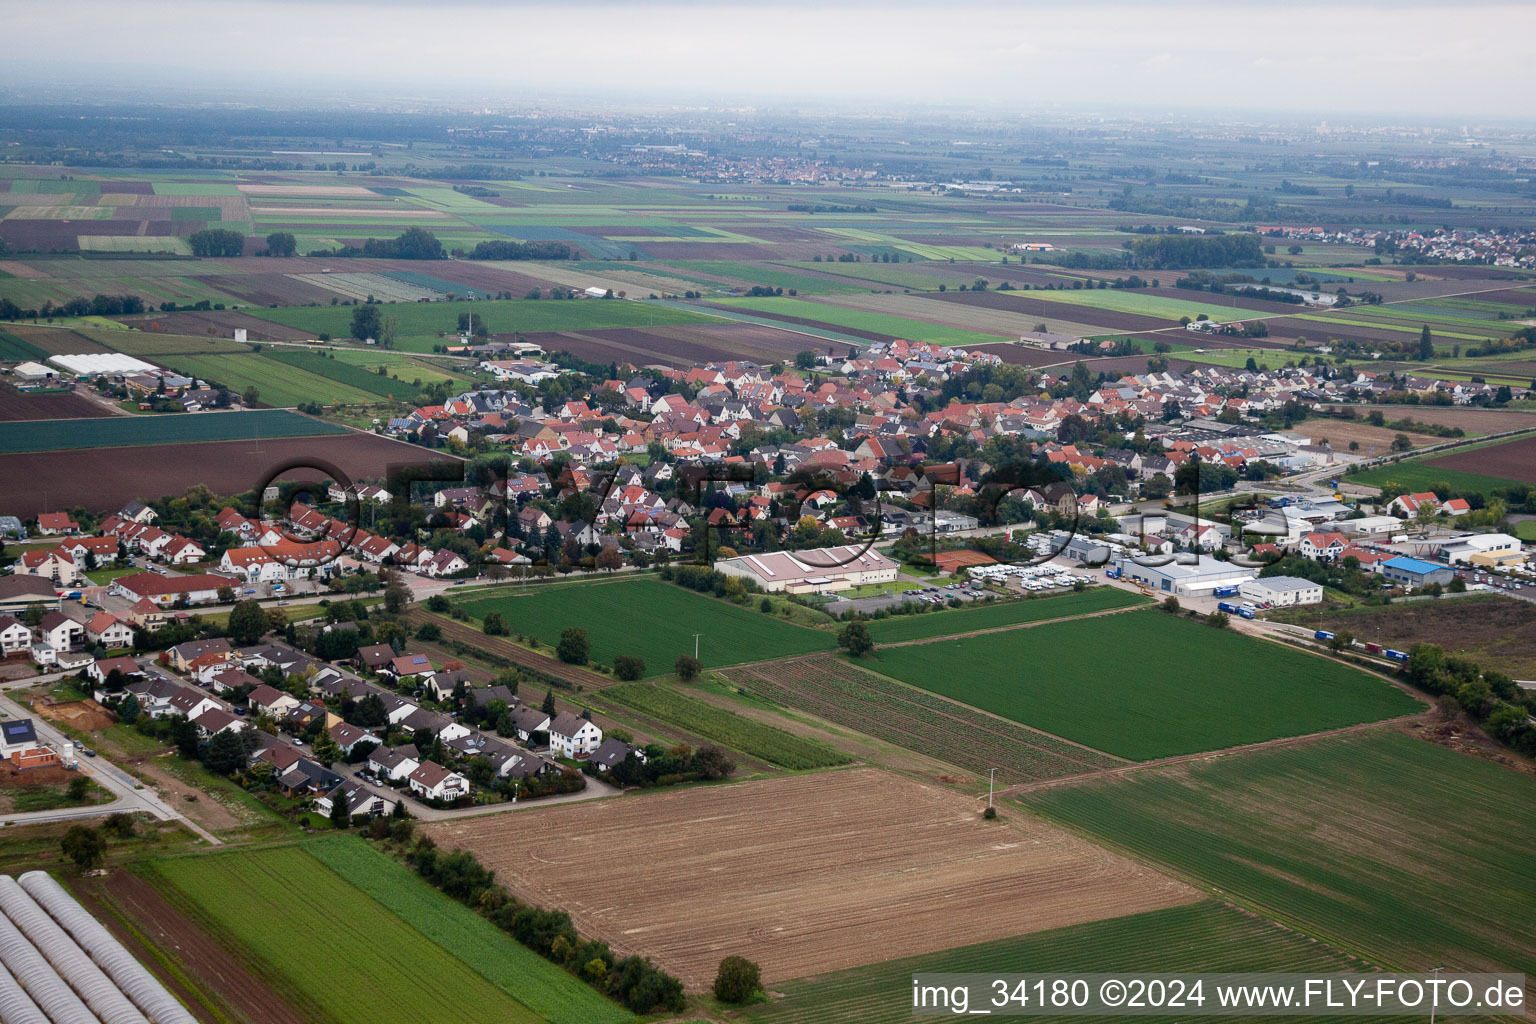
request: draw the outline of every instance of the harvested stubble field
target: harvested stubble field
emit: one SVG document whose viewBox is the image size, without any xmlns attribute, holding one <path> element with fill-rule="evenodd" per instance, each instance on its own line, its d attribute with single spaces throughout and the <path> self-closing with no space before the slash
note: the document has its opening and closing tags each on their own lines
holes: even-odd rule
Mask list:
<svg viewBox="0 0 1536 1024">
<path fill-rule="evenodd" d="M 1320 612 L 1316 608 L 1279 610 L 1267 614 L 1270 619 L 1334 631 L 1349 630 L 1360 640 L 1376 642 L 1404 651 L 1421 642 L 1439 644 L 1448 654 L 1468 657 L 1484 669 L 1503 672 L 1517 679 L 1536 679 L 1536 604 L 1497 594 L 1474 594 L 1435 601 L 1396 602 L 1391 605 L 1334 609 Z"/>
<path fill-rule="evenodd" d="M 0 422 L 10 422 L 104 417 L 111 415 L 104 407 L 80 395 L 72 393 L 23 393 L 8 384 L 0 384 Z"/>
<path fill-rule="evenodd" d="M 1207 884 L 1231 899 L 1383 963 L 1419 971 L 1443 964 L 1454 970 L 1501 970 L 1536 974 L 1536 892 L 1529 883 L 1536 871 L 1536 777 L 1385 729 L 1225 757 L 1192 761 L 1123 776 L 1031 792 L 1022 798 L 1031 809 Z"/>
<path fill-rule="evenodd" d="M 1165 329 L 1170 326 L 1170 319 L 1097 308 L 1072 309 L 1036 297 L 1033 290 L 1027 292 L 1011 290 L 1006 292 L 963 292 L 927 293 L 920 297 L 931 304 L 938 302 L 983 310 L 992 310 L 1009 319 L 998 323 L 1016 325 L 1021 321 L 1027 321 L 1029 325 L 1011 333 L 1033 330 L 1033 323 L 1041 321 L 1088 325 L 1080 333 L 1087 335 L 1109 331 L 1135 331 Z M 1056 333 L 1072 333 L 1059 329 Z"/>
<path fill-rule="evenodd" d="M 704 363 L 744 359 L 770 364 L 791 359 L 798 351 L 820 348 L 825 342 L 786 330 L 746 323 L 668 327 L 617 328 L 577 332 L 547 332 L 522 335 L 523 340 L 539 345 L 547 352 L 568 351 L 582 359 L 598 363 L 660 364 L 688 368 Z"/>
<path fill-rule="evenodd" d="M 1433 469 L 1482 475 L 1504 480 L 1536 485 L 1536 436 L 1528 436 L 1491 446 L 1455 452 L 1427 460 L 1425 465 Z"/>
<path fill-rule="evenodd" d="M 741 668 L 721 674 L 733 684 L 787 708 L 805 712 L 979 775 L 996 766 L 1000 783 L 1006 785 L 1076 775 L 1114 767 L 1125 762 L 871 672 L 831 655 Z"/>
<path fill-rule="evenodd" d="M 1315 443 L 1325 439 L 1333 449 L 1340 452 L 1347 450 L 1350 442 L 1358 443 L 1360 452 L 1367 455 L 1386 453 L 1399 432 L 1387 427 L 1378 427 L 1359 421 L 1311 418 L 1294 425 L 1291 429 L 1305 435 Z M 1404 432 L 1415 448 L 1441 443 L 1446 439 L 1415 432 Z"/>
<path fill-rule="evenodd" d="M 7 510 L 21 516 L 76 506 L 103 512 L 121 508 L 125 502 L 181 493 L 197 483 L 219 494 L 237 494 L 257 486 L 270 470 L 297 457 L 318 458 L 334 464 L 354 480 L 383 478 L 389 466 L 400 463 L 414 464 L 448 457 L 374 435 L 351 432 L 326 436 L 142 445 L 128 449 L 80 449 L 0 455 L 0 479 L 24 482 L 7 495 Z M 113 418 L 112 425 L 137 423 L 141 419 Z M 293 476 L 318 480 L 319 472 Z"/>
<path fill-rule="evenodd" d="M 1118 756 L 1146 760 L 1224 748 L 1339 728 L 1419 712 L 1420 702 L 1383 681 L 1332 660 L 1152 610 L 1136 611 L 920 644 L 879 648 L 869 666 L 903 681 Z M 1127 659 L 1124 666 L 1087 657 L 1089 652 L 1115 652 Z"/>
<path fill-rule="evenodd" d="M 535 813 L 455 820 L 424 827 L 442 847 L 468 847 L 519 898 L 568 911 L 579 932 L 608 941 L 617 951 L 646 953 L 695 991 L 709 985 L 721 957 L 736 953 L 758 962 L 767 983 L 1189 902 L 1196 897 L 1186 886 L 1035 819 L 984 822 L 970 799 L 878 770 L 855 769 L 550 807 Z"/>
</svg>

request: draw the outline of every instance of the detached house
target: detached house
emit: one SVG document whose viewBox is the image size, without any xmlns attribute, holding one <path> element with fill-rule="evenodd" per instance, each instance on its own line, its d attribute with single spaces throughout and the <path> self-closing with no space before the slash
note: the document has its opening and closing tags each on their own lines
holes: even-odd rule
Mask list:
<svg viewBox="0 0 1536 1024">
<path fill-rule="evenodd" d="M 1300 541 L 1299 550 L 1304 557 L 1315 560 L 1322 558 L 1338 558 L 1343 551 L 1350 546 L 1349 541 L 1341 534 L 1334 532 L 1321 533 L 1313 532 L 1304 535 Z"/>
<path fill-rule="evenodd" d="M 32 644 L 32 630 L 14 617 L 7 615 L 0 615 L 0 654 L 8 655 L 26 652 Z"/>
<path fill-rule="evenodd" d="M 458 773 L 430 761 L 424 761 L 409 775 L 409 785 L 412 791 L 422 798 L 451 801 L 468 794 L 470 789 L 468 780 Z"/>
<path fill-rule="evenodd" d="M 130 626 L 108 613 L 100 611 L 85 623 L 85 632 L 91 641 L 102 645 L 110 649 L 132 646 L 134 633 Z"/>
<path fill-rule="evenodd" d="M 568 758 L 585 759 L 602 744 L 602 731 L 592 722 L 570 712 L 558 714 L 548 726 L 551 749 Z"/>
</svg>

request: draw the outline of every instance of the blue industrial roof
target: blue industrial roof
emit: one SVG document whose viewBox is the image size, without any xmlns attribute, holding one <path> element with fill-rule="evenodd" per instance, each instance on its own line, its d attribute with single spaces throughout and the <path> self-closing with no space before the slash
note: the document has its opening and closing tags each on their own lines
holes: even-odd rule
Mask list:
<svg viewBox="0 0 1536 1024">
<path fill-rule="evenodd" d="M 1386 561 L 1382 565 L 1403 571 L 1423 574 L 1449 568 L 1442 565 L 1406 556 L 1397 556 Z"/>
</svg>

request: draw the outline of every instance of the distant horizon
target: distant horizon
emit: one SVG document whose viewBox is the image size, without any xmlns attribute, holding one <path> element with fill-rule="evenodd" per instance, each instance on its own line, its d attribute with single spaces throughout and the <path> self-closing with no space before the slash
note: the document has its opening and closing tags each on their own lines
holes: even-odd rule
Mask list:
<svg viewBox="0 0 1536 1024">
<path fill-rule="evenodd" d="M 25 4 L 7 17 L 11 38 L 27 40 L 27 57 L 8 59 L 0 85 L 1 103 L 35 102 L 27 94 L 72 92 L 85 102 L 167 90 L 189 103 L 230 102 L 267 106 L 280 95 L 309 96 L 315 110 L 385 102 L 500 109 L 518 106 L 531 95 L 620 106 L 799 107 L 828 111 L 1101 112 L 1105 117 L 1175 115 L 1312 119 L 1399 118 L 1404 123 L 1531 123 L 1536 72 L 1522 51 L 1536 26 L 1536 8 L 1499 2 L 1462 6 L 1353 0 L 1330 6 L 1308 3 L 1279 10 L 1248 2 L 1222 4 L 1199 0 L 1140 6 L 1097 0 L 1064 9 L 1027 5 L 1005 11 L 968 2 L 936 13 L 903 0 L 760 9 L 679 1 L 640 6 L 581 0 L 552 12 L 535 4 L 462 1 L 422 8 L 384 0 L 209 2 L 201 4 L 59 0 L 45 8 Z M 1476 26 L 1476 32 L 1447 31 L 1449 25 Z M 1466 68 L 1497 69 L 1497 73 L 1458 73 Z"/>
</svg>

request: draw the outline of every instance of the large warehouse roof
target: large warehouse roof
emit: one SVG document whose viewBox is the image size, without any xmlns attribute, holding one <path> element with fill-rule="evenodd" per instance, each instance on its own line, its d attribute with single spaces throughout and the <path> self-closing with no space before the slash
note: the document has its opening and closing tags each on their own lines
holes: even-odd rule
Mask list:
<svg viewBox="0 0 1536 1024">
<path fill-rule="evenodd" d="M 124 354 L 110 352 L 56 355 L 49 357 L 49 361 L 79 375 L 138 373 L 156 369 L 155 365 Z"/>
<path fill-rule="evenodd" d="M 716 565 L 727 564 L 746 569 L 753 575 L 765 581 L 779 583 L 795 583 L 842 573 L 875 571 L 897 568 L 897 563 L 871 548 L 866 549 L 858 544 L 840 547 L 802 550 L 797 552 L 778 552 L 741 556 L 724 560 Z"/>
</svg>

